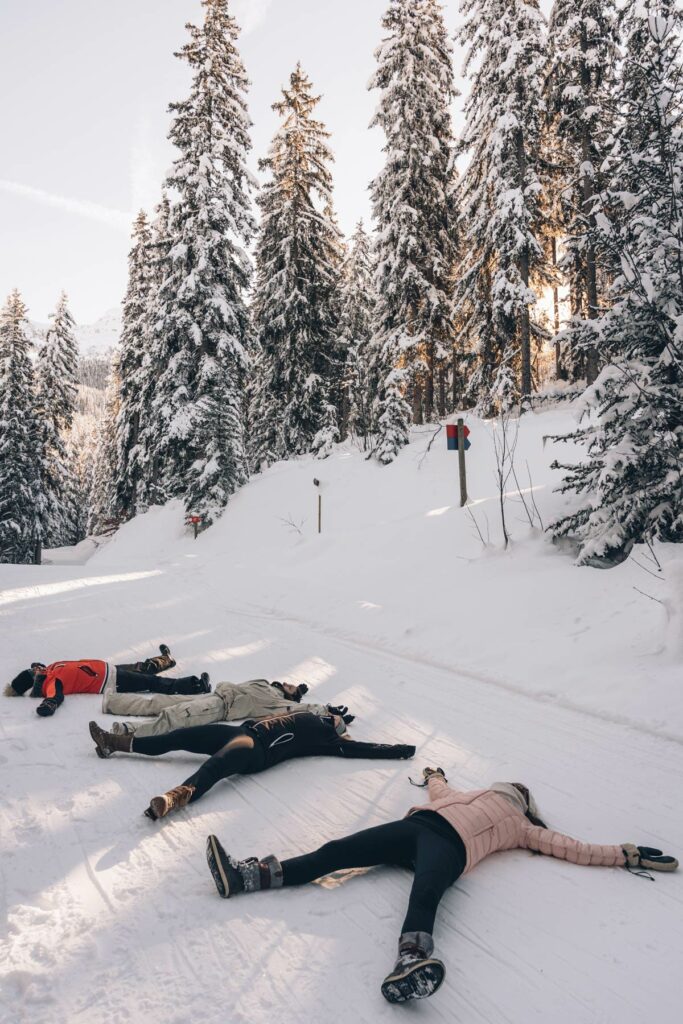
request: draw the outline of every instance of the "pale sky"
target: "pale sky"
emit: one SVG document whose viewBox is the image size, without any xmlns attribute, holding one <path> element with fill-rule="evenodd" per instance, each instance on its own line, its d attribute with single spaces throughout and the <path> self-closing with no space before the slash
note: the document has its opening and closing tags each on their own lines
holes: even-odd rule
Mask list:
<svg viewBox="0 0 683 1024">
<path fill-rule="evenodd" d="M 67 290 L 77 322 L 89 323 L 120 302 L 126 287 L 126 264 L 131 220 L 139 206 L 152 210 L 174 151 L 167 139 L 169 101 L 185 97 L 189 80 L 186 67 L 172 55 L 186 40 L 184 22 L 200 20 L 200 0 L 0 0 L 0 134 L 0 303 L 13 287 L 19 287 L 33 320 L 45 321 L 62 289 Z M 342 228 L 348 235 L 359 217 L 369 218 L 368 183 L 381 165 L 382 133 L 367 127 L 379 97 L 365 88 L 374 67 L 373 51 L 381 38 L 380 20 L 388 0 L 233 0 L 232 9 L 243 29 L 239 46 L 252 84 L 247 102 L 254 123 L 252 165 L 265 153 L 278 119 L 270 108 L 298 59 L 323 97 L 317 111 L 332 133 L 336 206 Z M 458 20 L 457 0 L 445 0 L 448 29 L 454 33 Z M 456 72 L 462 59 L 456 53 Z"/>
</svg>

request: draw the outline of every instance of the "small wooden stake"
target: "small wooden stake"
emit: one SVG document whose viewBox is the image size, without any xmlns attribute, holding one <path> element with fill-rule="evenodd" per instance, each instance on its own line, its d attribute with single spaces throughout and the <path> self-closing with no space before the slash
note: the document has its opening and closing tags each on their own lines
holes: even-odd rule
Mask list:
<svg viewBox="0 0 683 1024">
<path fill-rule="evenodd" d="M 320 493 L 318 495 L 318 533 L 321 534 L 322 510 L 322 497 Z"/>
<path fill-rule="evenodd" d="M 457 423 L 458 458 L 460 491 L 460 506 L 463 507 L 467 502 L 468 498 L 467 494 L 466 471 L 466 465 L 464 443 L 465 439 L 463 418 L 458 418 Z"/>
</svg>

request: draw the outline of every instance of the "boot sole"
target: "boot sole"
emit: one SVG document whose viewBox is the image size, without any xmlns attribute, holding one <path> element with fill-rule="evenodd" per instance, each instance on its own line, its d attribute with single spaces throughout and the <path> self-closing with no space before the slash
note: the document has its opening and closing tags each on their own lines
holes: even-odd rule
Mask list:
<svg viewBox="0 0 683 1024">
<path fill-rule="evenodd" d="M 107 759 L 111 756 L 112 752 L 109 748 L 102 748 L 98 734 L 100 731 L 99 727 L 95 721 L 89 723 L 89 732 L 95 744 L 97 756 L 103 759 Z"/>
<path fill-rule="evenodd" d="M 420 963 L 400 975 L 391 975 L 382 983 L 381 990 L 385 999 L 391 1003 L 401 1003 L 413 999 L 427 998 L 436 992 L 444 980 L 445 974 L 445 968 L 442 962 L 438 960 L 427 960 Z"/>
<path fill-rule="evenodd" d="M 219 841 L 215 835 L 210 835 L 207 839 L 206 852 L 207 862 L 219 894 L 223 898 L 229 898 L 230 892 L 229 881 L 223 869 L 221 859 L 220 853 L 224 851 Z"/>
</svg>

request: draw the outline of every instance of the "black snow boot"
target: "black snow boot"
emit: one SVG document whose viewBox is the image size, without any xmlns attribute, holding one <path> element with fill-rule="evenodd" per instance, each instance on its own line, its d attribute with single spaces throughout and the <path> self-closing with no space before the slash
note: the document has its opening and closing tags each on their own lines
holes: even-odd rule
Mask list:
<svg viewBox="0 0 683 1024">
<path fill-rule="evenodd" d="M 434 945 L 432 936 L 425 932 L 409 932 L 402 935 L 399 940 L 399 955 L 393 970 L 384 980 L 381 987 L 382 994 L 389 1002 L 396 1003 L 431 996 L 440 986 L 445 976 L 445 967 L 441 961 L 432 957 Z"/>
<path fill-rule="evenodd" d="M 91 737 L 95 743 L 97 755 L 101 758 L 109 758 L 113 752 L 131 752 L 133 734 L 123 733 L 106 732 L 94 721 L 89 722 L 89 729 Z"/>
<path fill-rule="evenodd" d="M 238 862 L 228 855 L 215 835 L 210 835 L 207 840 L 206 854 L 208 864 L 218 891 L 222 898 L 227 898 L 241 892 L 248 892 L 281 887 L 283 883 L 282 867 L 278 859 L 271 855 L 261 860 L 254 857 Z"/>
</svg>

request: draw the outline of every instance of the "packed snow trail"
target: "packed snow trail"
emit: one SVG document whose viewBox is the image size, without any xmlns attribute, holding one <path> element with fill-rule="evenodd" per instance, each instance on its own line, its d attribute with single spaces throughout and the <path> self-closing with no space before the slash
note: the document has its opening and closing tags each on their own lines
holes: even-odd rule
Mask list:
<svg viewBox="0 0 683 1024">
<path fill-rule="evenodd" d="M 418 1011 L 422 1020 L 495 1024 L 540 1020 L 576 1024 L 678 1020 L 681 994 L 680 955 L 683 948 L 683 876 L 659 876 L 655 885 L 616 869 L 587 869 L 520 852 L 495 855 L 448 891 L 436 920 L 436 949 L 447 965 L 447 978 L 438 995 L 414 1008 L 391 1008 L 379 994 L 379 984 L 391 965 L 410 883 L 408 872 L 380 868 L 301 888 L 220 901 L 204 861 L 204 837 L 214 831 L 234 854 L 295 855 L 335 836 L 400 816 L 424 795 L 407 782 L 426 763 L 441 763 L 453 783 L 467 789 L 501 778 L 528 782 L 550 824 L 584 839 L 648 843 L 681 854 L 683 842 L 679 795 L 683 781 L 683 752 L 678 744 L 423 665 L 409 664 L 294 623 L 232 614 L 211 598 L 200 567 L 191 590 L 189 574 L 139 572 L 83 586 L 92 569 L 36 569 L 47 590 L 25 589 L 31 570 L 16 570 L 15 597 L 3 606 L 3 665 L 7 674 L 13 647 L 16 666 L 58 638 L 64 652 L 109 655 L 114 661 L 143 654 L 161 640 L 169 641 L 183 671 L 221 666 L 220 676 L 239 680 L 261 675 L 309 680 L 312 700 L 343 700 L 360 716 L 352 731 L 358 738 L 417 743 L 414 763 L 295 761 L 260 775 L 220 784 L 199 804 L 156 825 L 141 816 L 150 797 L 182 781 L 197 759 L 183 753 L 153 760 L 119 755 L 99 762 L 86 730 L 91 716 L 104 723 L 97 697 L 69 697 L 53 719 L 39 720 L 30 700 L 3 700 L 0 724 L 5 787 L 0 808 L 4 852 L 0 865 L 7 956 L 2 959 L 2 1024 L 76 1022 L 170 1024 L 281 1021 L 375 1022 Z M 226 583 L 226 604 L 236 598 Z"/>
</svg>

